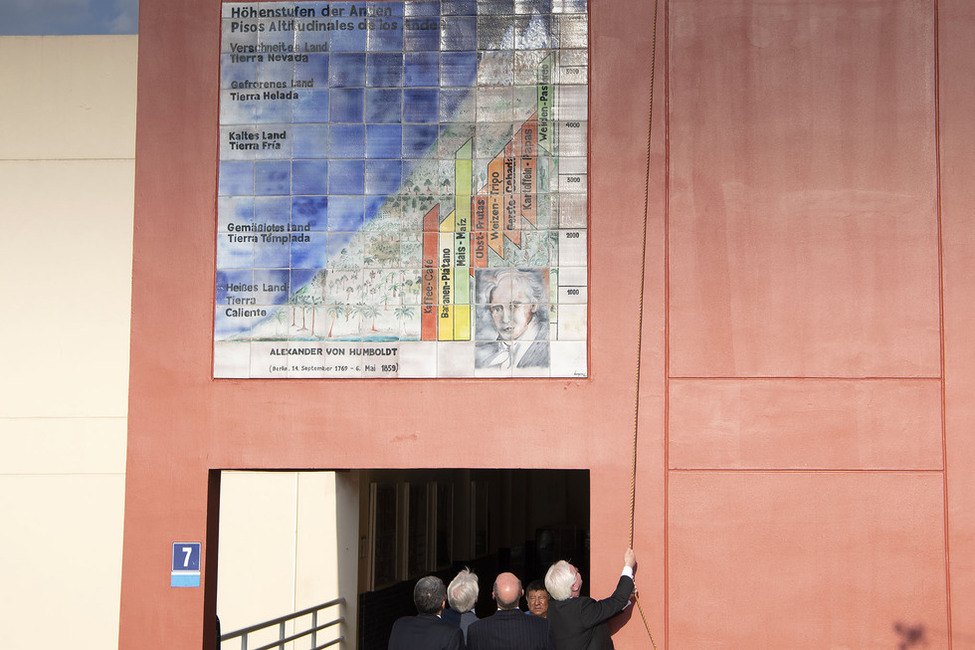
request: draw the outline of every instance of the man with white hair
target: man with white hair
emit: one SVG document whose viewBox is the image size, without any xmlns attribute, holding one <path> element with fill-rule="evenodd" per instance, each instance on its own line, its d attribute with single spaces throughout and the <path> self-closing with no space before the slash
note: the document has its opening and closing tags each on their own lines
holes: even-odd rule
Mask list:
<svg viewBox="0 0 975 650">
<path fill-rule="evenodd" d="M 577 568 L 564 560 L 557 562 L 550 567 L 545 577 L 545 585 L 551 597 L 547 614 L 555 650 L 610 650 L 614 648 L 607 624 L 608 620 L 623 610 L 634 592 L 633 571 L 637 560 L 633 549 L 627 549 L 624 558 L 624 567 L 616 589 L 610 597 L 599 601 L 579 595 L 583 580 Z"/>
<path fill-rule="evenodd" d="M 447 599 L 451 608 L 443 611 L 442 619 L 460 628 L 466 641 L 468 628 L 473 622 L 479 620 L 473 610 L 479 594 L 478 576 L 465 567 L 447 586 Z"/>
</svg>

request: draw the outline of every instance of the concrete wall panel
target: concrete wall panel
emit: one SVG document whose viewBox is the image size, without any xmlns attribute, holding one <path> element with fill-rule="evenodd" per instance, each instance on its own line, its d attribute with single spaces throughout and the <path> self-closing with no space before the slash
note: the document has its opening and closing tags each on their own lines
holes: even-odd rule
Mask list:
<svg viewBox="0 0 975 650">
<path fill-rule="evenodd" d="M 928 4 L 914 0 L 891 2 L 802 3 L 673 1 L 671 10 L 670 101 L 671 375 L 691 377 L 786 376 L 939 376 L 938 277 L 933 91 L 933 17 Z"/>
<path fill-rule="evenodd" d="M 0 528 L 0 570 L 4 585 L 4 625 L 0 627 L 0 648 L 51 647 L 53 626 L 71 631 L 79 640 L 74 645 L 80 648 L 112 648 L 117 642 L 123 518 L 122 513 L 124 477 L 119 474 L 11 475 L 0 475 L 0 520 L 3 524 Z"/>
<path fill-rule="evenodd" d="M 123 474 L 125 465 L 126 422 L 124 417 L 106 418 L 62 418 L 34 417 L 30 418 L 0 418 L 0 449 L 4 450 L 0 458 L 0 475 L 44 475 Z"/>
<path fill-rule="evenodd" d="M 11 343 L 4 352 L 5 371 L 13 379 L 5 385 L 5 399 L 0 400 L 0 417 L 20 417 L 42 414 L 48 417 L 125 416 L 132 242 L 132 190 L 135 165 L 131 160 L 66 160 L 0 161 L 0 214 L 3 218 L 4 235 L 0 242 L 0 274 L 5 278 L 9 315 L 0 322 L 0 335 Z"/>
<path fill-rule="evenodd" d="M 941 388 L 939 380 L 867 380 L 672 380 L 670 387 L 670 467 L 681 469 L 942 469 Z"/>
<path fill-rule="evenodd" d="M 137 38 L 133 36 L 31 37 L 0 37 L 0 121 L 4 125 L 0 145 L 0 269 L 3 287 L 0 326 L 0 567 L 5 598 L 0 648 L 50 647 L 53 643 L 52 622 L 70 634 L 74 648 L 95 650 L 117 646 L 121 568 L 129 332 Z"/>
<path fill-rule="evenodd" d="M 268 473 L 248 472 L 224 472 L 221 478 L 220 573 L 218 580 L 218 607 L 223 631 L 231 631 L 295 611 L 297 534 L 297 505 L 298 475 L 293 472 Z M 269 638 L 253 641 L 266 643 L 274 639 Z M 276 638 L 276 629 L 269 633 Z"/>
<path fill-rule="evenodd" d="M 946 648 L 947 632 L 942 480 L 940 473 L 713 473 L 681 472 L 671 477 L 670 556 L 670 649 L 724 648 L 894 648 L 907 639 L 896 627 L 922 629 L 922 639 L 932 648 Z"/>
<path fill-rule="evenodd" d="M 7 127 L 0 145 L 0 159 L 130 159 L 134 157 L 137 36 L 78 36 L 0 37 L 0 87 L 6 88 L 4 104 L 0 109 Z"/>
</svg>

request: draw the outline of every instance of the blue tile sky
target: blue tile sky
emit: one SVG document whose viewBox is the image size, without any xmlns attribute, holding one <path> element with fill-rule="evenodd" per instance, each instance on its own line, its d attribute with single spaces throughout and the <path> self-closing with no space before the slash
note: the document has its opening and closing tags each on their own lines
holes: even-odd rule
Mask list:
<svg viewBox="0 0 975 650">
<path fill-rule="evenodd" d="M 136 34 L 138 30 L 138 0 L 0 0 L 0 35 L 84 35 L 107 34 Z"/>
</svg>

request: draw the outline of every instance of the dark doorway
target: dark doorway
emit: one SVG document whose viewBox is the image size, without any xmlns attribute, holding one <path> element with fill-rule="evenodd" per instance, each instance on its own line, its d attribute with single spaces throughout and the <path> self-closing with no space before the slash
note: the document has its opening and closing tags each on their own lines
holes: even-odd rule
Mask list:
<svg viewBox="0 0 975 650">
<path fill-rule="evenodd" d="M 373 470 L 368 472 L 368 565 L 360 580 L 358 607 L 358 649 L 363 650 L 385 650 L 392 625 L 398 617 L 416 614 L 411 594 L 416 580 L 425 575 L 437 575 L 447 583 L 466 566 L 478 575 L 480 591 L 475 610 L 479 617 L 490 615 L 496 608 L 490 596 L 494 578 L 500 572 L 511 571 L 525 584 L 543 577 L 551 563 L 566 558 L 587 574 L 589 562 L 589 472 L 585 470 L 469 469 L 439 469 L 435 470 Z"/>
<path fill-rule="evenodd" d="M 277 619 L 338 599 L 342 601 L 334 633 L 362 650 L 385 650 L 394 620 L 415 614 L 412 592 L 416 580 L 425 575 L 437 575 L 447 583 L 465 566 L 477 573 L 480 592 L 474 611 L 483 617 L 495 611 L 491 593 L 496 574 L 509 570 L 525 584 L 543 577 L 551 563 L 564 558 L 589 573 L 589 470 L 549 469 L 302 469 L 213 471 L 209 512 L 212 530 L 207 539 L 220 544 L 208 543 L 207 621 L 219 619 L 228 644 L 241 642 L 234 634 L 256 626 L 247 643 L 268 644 L 281 636 Z M 312 625 L 307 616 L 287 623 L 285 634 L 298 634 Z"/>
</svg>

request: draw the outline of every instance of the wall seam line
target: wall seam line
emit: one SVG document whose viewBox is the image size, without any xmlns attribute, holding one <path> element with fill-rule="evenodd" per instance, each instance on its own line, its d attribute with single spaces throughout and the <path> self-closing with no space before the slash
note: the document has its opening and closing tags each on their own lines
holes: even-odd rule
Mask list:
<svg viewBox="0 0 975 650">
<path fill-rule="evenodd" d="M 944 377 L 923 375 L 913 376 L 783 376 L 761 375 L 727 376 L 699 376 L 671 375 L 667 378 L 671 380 L 696 381 L 807 381 L 813 382 L 820 381 L 828 382 L 851 381 L 942 381 Z"/>
<path fill-rule="evenodd" d="M 0 163 L 20 163 L 43 162 L 110 162 L 114 161 L 133 162 L 136 158 L 132 156 L 130 157 L 109 157 L 83 158 L 61 157 L 14 158 L 0 158 Z"/>
<path fill-rule="evenodd" d="M 942 469 L 909 468 L 778 468 L 767 468 L 745 467 L 740 468 L 678 467 L 672 467 L 669 471 L 673 473 L 723 473 L 778 474 L 866 474 L 870 473 L 877 474 L 922 474 L 943 475 Z"/>
<path fill-rule="evenodd" d="M 14 473 L 4 473 L 0 472 L 0 478 L 40 478 L 63 477 L 125 477 L 125 470 L 120 470 L 116 472 L 54 472 L 46 473 L 36 472 Z"/>
<path fill-rule="evenodd" d="M 30 420 L 34 421 L 57 420 L 126 420 L 128 416 L 89 416 L 80 415 L 76 416 L 0 416 L 0 421 L 13 421 Z"/>
<path fill-rule="evenodd" d="M 663 220 L 664 324 L 663 366 L 664 370 L 663 392 L 663 471 L 663 529 L 664 559 L 663 576 L 664 600 L 663 607 L 664 629 L 663 645 L 665 649 L 670 647 L 670 550 L 669 545 L 670 523 L 670 434 L 669 425 L 670 399 L 670 357 L 671 347 L 670 314 L 670 117 L 670 0 L 664 0 L 663 40 L 664 64 L 664 210 Z"/>
<path fill-rule="evenodd" d="M 934 136 L 936 208 L 939 317 L 939 350 L 941 405 L 942 465 L 944 556 L 947 637 L 948 649 L 951 650 L 953 644 L 952 637 L 950 536 L 947 443 L 946 373 L 945 323 L 944 245 L 942 215 L 941 119 L 940 112 L 940 8 L 938 0 L 934 0 L 933 41 L 934 85 Z"/>
</svg>

